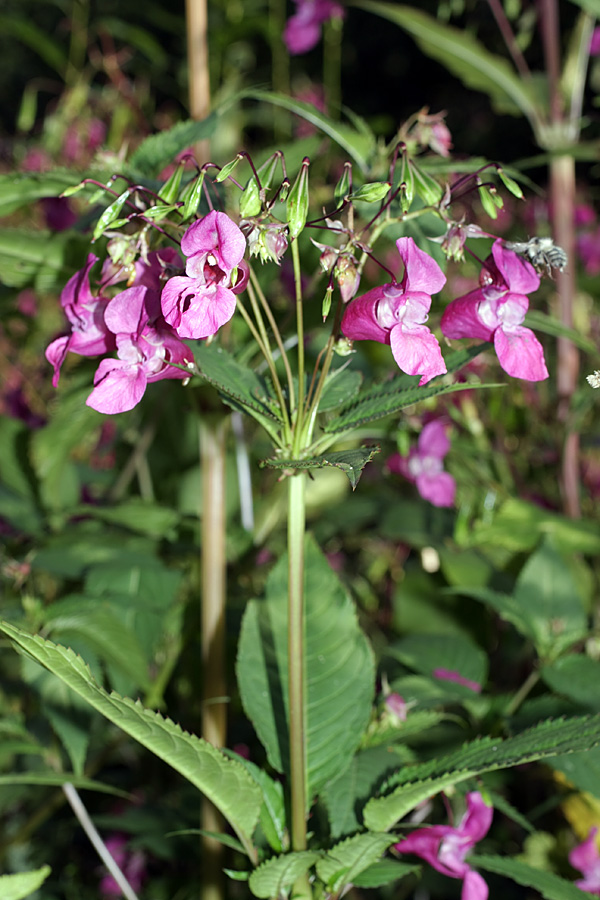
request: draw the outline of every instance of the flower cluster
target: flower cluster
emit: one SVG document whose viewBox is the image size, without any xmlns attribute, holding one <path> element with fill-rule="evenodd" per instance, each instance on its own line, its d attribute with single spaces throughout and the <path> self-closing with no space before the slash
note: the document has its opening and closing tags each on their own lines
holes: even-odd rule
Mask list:
<svg viewBox="0 0 600 900">
<path fill-rule="evenodd" d="M 45 355 L 54 368 L 53 385 L 57 385 L 62 364 L 68 352 L 91 357 L 116 351 L 116 357 L 102 358 L 94 378 L 94 388 L 86 404 L 103 413 L 113 414 L 130 410 L 140 402 L 148 383 L 168 378 L 185 379 L 188 375 L 182 368 L 193 362 L 193 355 L 181 338 L 205 338 L 214 334 L 233 316 L 236 300 L 233 292 L 243 289 L 247 278 L 238 278 L 246 245 L 242 231 L 223 213 L 214 211 L 190 226 L 183 236 L 181 248 L 186 257 L 185 275 L 169 274 L 182 270 L 182 260 L 175 249 L 167 248 L 152 252 L 135 263 L 129 286 L 112 298 L 104 292 L 128 277 L 128 268 L 105 263 L 100 290 L 94 295 L 89 284 L 90 271 L 99 259 L 90 253 L 85 267 L 71 278 L 61 294 L 61 303 L 71 328 L 70 333 L 53 340 Z"/>
</svg>

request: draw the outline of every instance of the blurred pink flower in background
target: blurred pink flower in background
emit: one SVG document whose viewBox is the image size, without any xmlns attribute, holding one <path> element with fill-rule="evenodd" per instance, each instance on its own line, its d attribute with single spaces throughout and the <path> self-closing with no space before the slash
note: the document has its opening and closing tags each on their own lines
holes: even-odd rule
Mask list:
<svg viewBox="0 0 600 900">
<path fill-rule="evenodd" d="M 437 507 L 448 507 L 453 505 L 456 491 L 456 483 L 453 477 L 443 470 L 443 460 L 451 446 L 443 425 L 440 420 L 434 420 L 425 425 L 419 437 L 416 447 L 411 449 L 407 457 L 397 453 L 391 456 L 386 463 L 390 471 L 401 475 L 416 485 L 421 496 Z"/>
<path fill-rule="evenodd" d="M 600 27 L 596 27 L 593 31 L 591 38 L 589 52 L 591 56 L 596 56 L 600 55 Z"/>
<path fill-rule="evenodd" d="M 124 835 L 115 834 L 108 837 L 105 843 L 110 853 L 135 893 L 140 891 L 146 878 L 146 856 L 141 850 L 129 850 L 127 846 L 128 840 Z M 111 875 L 107 873 L 101 880 L 99 889 L 102 900 L 109 900 L 109 898 L 122 897 L 121 889 Z"/>
<path fill-rule="evenodd" d="M 592 827 L 587 839 L 572 850 L 569 855 L 569 861 L 572 866 L 580 871 L 584 877 L 576 881 L 575 885 L 584 891 L 600 896 L 600 856 L 596 841 L 597 827 Z"/>
<path fill-rule="evenodd" d="M 296 6 L 296 13 L 287 21 L 284 31 L 283 39 L 290 54 L 295 55 L 306 53 L 317 44 L 321 36 L 321 27 L 323 23 L 335 17 L 341 18 L 345 17 L 345 10 L 341 5 L 333 0 L 295 0 Z"/>
<path fill-rule="evenodd" d="M 480 684 L 473 680 L 463 677 L 458 671 L 441 668 L 435 668 L 432 673 L 433 677 L 438 679 L 452 682 L 468 688 L 477 693 L 480 693 L 482 689 Z"/>
</svg>

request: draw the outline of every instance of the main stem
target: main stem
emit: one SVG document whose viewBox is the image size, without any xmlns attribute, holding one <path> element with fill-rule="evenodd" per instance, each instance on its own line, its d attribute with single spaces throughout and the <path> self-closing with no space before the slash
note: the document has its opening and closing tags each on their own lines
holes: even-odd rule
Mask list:
<svg viewBox="0 0 600 900">
<path fill-rule="evenodd" d="M 289 576 L 288 667 L 291 812 L 291 844 L 294 851 L 306 850 L 306 806 L 307 800 L 306 777 L 306 748 L 304 695 L 305 691 L 304 656 L 304 544 L 305 522 L 305 473 L 300 473 L 288 479 L 288 542 Z"/>
<path fill-rule="evenodd" d="M 227 689 L 225 671 L 225 608 L 226 586 L 225 511 L 225 442 L 227 419 L 221 416 L 217 420 L 208 416 L 200 422 L 199 436 L 202 471 L 202 491 L 201 564 L 202 568 L 201 641 L 203 681 L 202 737 L 215 746 L 222 747 L 226 745 L 226 699 Z M 223 844 L 205 835 L 203 839 L 202 869 L 202 900 L 220 900 L 224 895 L 223 872 Z M 217 832 L 225 831 L 223 818 L 210 801 L 203 797 L 201 812 L 202 830 Z"/>
</svg>

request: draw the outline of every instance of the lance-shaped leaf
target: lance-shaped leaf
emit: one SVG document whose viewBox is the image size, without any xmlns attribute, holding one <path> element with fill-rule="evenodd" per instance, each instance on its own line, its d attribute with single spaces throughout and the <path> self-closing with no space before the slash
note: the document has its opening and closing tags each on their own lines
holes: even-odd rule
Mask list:
<svg viewBox="0 0 600 900">
<path fill-rule="evenodd" d="M 28 205 L 41 198 L 56 197 L 80 183 L 82 178 L 82 173 L 63 170 L 57 170 L 46 173 L 0 173 L 0 217 L 5 217 L 21 207 Z M 100 175 L 98 180 L 102 180 L 106 176 Z"/>
<path fill-rule="evenodd" d="M 396 838 L 388 834 L 365 833 L 353 836 L 333 846 L 322 859 L 317 862 L 317 873 L 328 890 L 336 894 L 346 885 L 352 884 L 357 876 L 371 865 L 379 860 L 383 852 L 389 848 Z"/>
<path fill-rule="evenodd" d="M 504 876 L 521 885 L 532 888 L 545 900 L 583 900 L 590 897 L 589 893 L 580 889 L 573 883 L 551 872 L 535 868 L 518 859 L 488 855 L 470 855 L 469 862 L 476 868 Z"/>
<path fill-rule="evenodd" d="M 397 24 L 411 35 L 424 53 L 442 64 L 468 87 L 488 94 L 497 111 L 514 115 L 520 112 L 533 122 L 537 122 L 536 99 L 533 86 L 516 73 L 508 61 L 490 52 L 469 32 L 440 22 L 421 10 L 400 4 L 370 0 L 357 0 L 356 5 Z"/>
<path fill-rule="evenodd" d="M 153 711 L 146 709 L 138 702 L 107 692 L 96 683 L 82 659 L 69 649 L 25 632 L 6 622 L 0 622 L 0 629 L 12 640 L 15 645 L 58 677 L 95 709 L 182 775 L 210 799 L 230 823 L 250 857 L 254 857 L 251 836 L 259 816 L 262 799 L 261 789 L 240 764 L 226 757 L 209 743 L 182 730 L 180 726 Z"/>
<path fill-rule="evenodd" d="M 249 89 L 241 92 L 241 96 L 249 97 L 284 108 L 300 116 L 319 129 L 333 140 L 366 172 L 375 152 L 376 146 L 375 136 L 363 120 L 356 116 L 352 119 L 354 127 L 345 123 L 335 122 L 321 112 L 312 104 L 303 102 L 279 93 Z"/>
<path fill-rule="evenodd" d="M 419 873 L 422 868 L 418 865 L 412 865 L 400 862 L 390 858 L 386 858 L 375 863 L 361 873 L 355 878 L 354 883 L 355 887 L 374 888 L 389 884 L 407 876 Z"/>
<path fill-rule="evenodd" d="M 346 474 L 354 490 L 358 484 L 364 468 L 381 449 L 377 446 L 372 446 L 328 453 L 320 456 L 299 460 L 295 459 L 285 460 L 273 458 L 262 461 L 260 465 L 281 470 L 292 469 L 315 469 L 327 467 L 338 468 Z"/>
<path fill-rule="evenodd" d="M 365 823 L 370 830 L 385 831 L 422 801 L 451 786 L 477 775 L 570 752 L 590 749 L 600 743 L 600 715 L 547 720 L 534 727 L 505 740 L 486 737 L 465 744 L 458 750 L 439 759 L 412 766 L 405 766 L 386 783 L 384 790 L 400 784 L 393 792 L 385 796 L 371 799 L 365 808 Z"/>
<path fill-rule="evenodd" d="M 319 857 L 319 853 L 315 851 L 302 851 L 288 854 L 270 859 L 257 868 L 250 876 L 249 885 L 252 892 L 257 898 L 278 898 L 284 896 L 300 876 L 304 875 Z"/>
<path fill-rule="evenodd" d="M 0 896 L 5 900 L 22 900 L 32 894 L 39 889 L 51 872 L 51 868 L 47 865 L 36 870 L 18 873 L 13 875 L 4 875 L 0 876 Z"/>
<path fill-rule="evenodd" d="M 372 651 L 358 624 L 353 604 L 337 577 L 312 539 L 308 537 L 305 548 L 305 706 L 308 801 L 350 764 L 370 716 L 374 689 L 375 673 Z M 265 600 L 251 601 L 247 606 L 242 625 L 237 664 L 238 681 L 244 707 L 266 749 L 270 763 L 280 772 L 289 773 L 288 663 L 288 561 L 285 555 L 279 560 L 267 579 Z"/>
<path fill-rule="evenodd" d="M 418 376 L 401 375 L 396 376 L 388 381 L 365 389 L 358 399 L 342 407 L 336 417 L 327 423 L 324 430 L 331 434 L 340 434 L 351 431 L 368 423 L 395 413 L 407 407 L 430 397 L 465 389 L 473 389 L 474 385 L 462 383 L 449 385 L 444 385 L 443 380 L 444 376 L 432 379 L 427 385 L 418 386 Z M 448 374 L 456 372 L 489 346 L 485 344 L 447 355 L 446 363 Z M 477 388 L 499 386 L 497 385 L 476 385 Z"/>
<path fill-rule="evenodd" d="M 201 121 L 188 120 L 178 123 L 168 130 L 159 133 L 146 138 L 135 151 L 129 160 L 128 171 L 149 177 L 156 176 L 167 165 L 174 162 L 177 154 L 198 141 L 211 137 L 216 128 L 218 120 L 217 115 L 213 113 Z"/>
<path fill-rule="evenodd" d="M 278 409 L 272 398 L 265 381 L 251 369 L 242 365 L 223 349 L 212 345 L 198 343 L 194 350 L 196 363 L 203 378 L 223 394 L 228 404 L 233 408 L 246 412 L 261 422 L 265 420 L 281 421 Z"/>
</svg>

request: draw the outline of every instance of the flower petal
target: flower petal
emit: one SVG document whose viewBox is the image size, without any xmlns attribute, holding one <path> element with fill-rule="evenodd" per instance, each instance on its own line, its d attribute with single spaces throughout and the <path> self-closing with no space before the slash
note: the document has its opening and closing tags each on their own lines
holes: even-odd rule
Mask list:
<svg viewBox="0 0 600 900">
<path fill-rule="evenodd" d="M 469 870 L 465 875 L 461 895 L 461 900 L 487 900 L 489 892 L 487 884 L 481 875 L 477 872 L 473 870 Z"/>
<path fill-rule="evenodd" d="M 60 370 L 69 349 L 70 335 L 65 335 L 54 340 L 46 349 L 45 354 L 47 360 L 53 366 L 54 370 L 52 381 L 52 385 L 56 388 L 58 384 L 60 375 Z"/>
<path fill-rule="evenodd" d="M 104 314 L 104 320 L 110 331 L 116 334 L 126 333 L 135 334 L 141 331 L 150 318 L 146 302 L 147 297 L 154 295 L 155 299 L 156 315 L 160 310 L 156 292 L 151 292 L 146 286 L 133 286 L 116 295 L 108 304 Z"/>
<path fill-rule="evenodd" d="M 411 237 L 403 237 L 396 240 L 396 245 L 405 267 L 405 271 L 402 281 L 402 285 L 406 291 L 422 292 L 431 295 L 441 290 L 446 281 L 446 277 L 435 260 L 425 252 L 419 249 Z"/>
<path fill-rule="evenodd" d="M 60 300 L 62 307 L 82 305 L 96 299 L 92 295 L 89 283 L 89 273 L 99 258 L 93 254 L 89 253 L 85 267 L 74 274 L 67 282 L 61 293 Z"/>
<path fill-rule="evenodd" d="M 344 335 L 353 340 L 372 340 L 382 343 L 390 343 L 389 331 L 381 327 L 376 317 L 377 305 L 384 296 L 384 287 L 377 287 L 351 301 L 346 308 L 341 325 L 341 329 Z"/>
<path fill-rule="evenodd" d="M 497 328 L 494 337 L 494 344 L 500 364 L 509 375 L 529 381 L 538 381 L 546 379 L 548 375 L 542 346 L 532 331 L 528 328 L 521 326 L 513 328 Z"/>
<path fill-rule="evenodd" d="M 440 325 L 442 333 L 447 337 L 452 339 L 469 338 L 478 338 L 488 341 L 492 340 L 494 331 L 482 321 L 478 314 L 479 304 L 485 300 L 482 290 L 478 289 L 464 296 L 451 301 L 443 313 Z"/>
<path fill-rule="evenodd" d="M 482 839 L 487 833 L 491 825 L 494 810 L 492 806 L 487 804 L 480 792 L 474 791 L 466 794 L 467 810 L 460 823 L 458 829 L 463 834 L 469 837 L 473 845 Z"/>
<path fill-rule="evenodd" d="M 442 422 L 438 418 L 426 424 L 422 430 L 418 440 L 418 450 L 421 457 L 428 456 L 435 457 L 439 459 L 444 459 L 450 448 L 450 442 L 447 436 L 445 428 Z"/>
<path fill-rule="evenodd" d="M 188 259 L 186 266 L 187 275 L 198 277 L 202 275 L 199 266 L 203 269 L 205 253 L 214 255 L 217 264 L 226 274 L 241 262 L 246 246 L 246 239 L 237 225 L 224 213 L 213 210 L 200 220 L 192 223 L 183 236 L 181 243 L 181 249 Z M 198 260 L 193 259 L 198 256 Z"/>
<path fill-rule="evenodd" d="M 497 267 L 507 287 L 511 292 L 519 294 L 528 294 L 538 290 L 540 283 L 540 277 L 531 263 L 524 259 L 513 251 L 506 249 L 502 241 L 496 240 L 492 247 L 492 254 Z"/>
<path fill-rule="evenodd" d="M 131 410 L 140 402 L 146 389 L 147 379 L 142 367 L 122 360 L 102 359 L 94 378 L 95 387 L 86 401 L 86 405 L 102 413 L 109 414 L 115 414 Z"/>
<path fill-rule="evenodd" d="M 236 305 L 235 297 L 232 291 L 221 286 L 206 286 L 202 281 L 181 276 L 175 276 L 166 283 L 161 296 L 162 311 L 165 319 L 175 330 L 179 337 L 195 339 L 205 338 L 216 333 L 223 324 L 230 320 L 234 313 Z"/>
<path fill-rule="evenodd" d="M 425 325 L 419 325 L 408 327 L 400 323 L 390 331 L 390 342 L 393 356 L 401 370 L 410 375 L 421 375 L 419 385 L 425 384 L 432 378 L 447 371 L 438 341 Z"/>
<path fill-rule="evenodd" d="M 417 476 L 416 481 L 416 485 L 419 492 L 422 497 L 437 507 L 449 507 L 453 506 L 456 492 L 456 483 L 454 478 L 449 473 L 441 472 L 434 475 L 424 473 Z"/>
</svg>

